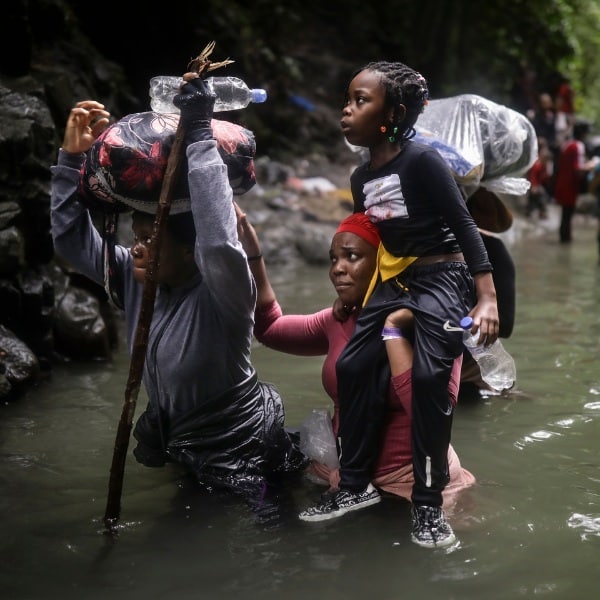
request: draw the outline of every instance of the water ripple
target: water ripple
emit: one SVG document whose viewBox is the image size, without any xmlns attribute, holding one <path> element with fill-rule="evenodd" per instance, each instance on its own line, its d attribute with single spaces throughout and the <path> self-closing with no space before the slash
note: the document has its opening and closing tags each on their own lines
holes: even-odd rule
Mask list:
<svg viewBox="0 0 600 600">
<path fill-rule="evenodd" d="M 524 448 L 528 445 L 562 435 L 561 433 L 553 432 L 544 430 L 540 430 L 524 436 L 522 439 L 515 442 L 515 446 L 520 449 Z"/>
<path fill-rule="evenodd" d="M 580 538 L 585 541 L 591 537 L 600 537 L 600 517 L 595 517 L 578 513 L 573 513 L 567 521 L 567 525 L 572 528 L 581 530 Z"/>
</svg>

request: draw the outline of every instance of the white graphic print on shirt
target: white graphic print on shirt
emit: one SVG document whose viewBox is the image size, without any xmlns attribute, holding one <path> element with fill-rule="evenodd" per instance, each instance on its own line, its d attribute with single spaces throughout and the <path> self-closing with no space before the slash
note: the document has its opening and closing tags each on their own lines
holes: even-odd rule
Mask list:
<svg viewBox="0 0 600 600">
<path fill-rule="evenodd" d="M 364 184 L 363 189 L 365 196 L 365 212 L 372 222 L 376 222 L 389 219 L 403 217 L 408 217 L 408 213 L 402 192 L 399 174 L 392 174 L 384 177 L 372 180 Z"/>
</svg>

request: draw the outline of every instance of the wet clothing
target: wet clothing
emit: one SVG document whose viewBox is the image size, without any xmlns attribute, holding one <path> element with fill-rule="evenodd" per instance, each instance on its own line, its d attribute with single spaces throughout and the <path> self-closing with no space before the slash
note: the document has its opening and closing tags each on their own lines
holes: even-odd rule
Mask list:
<svg viewBox="0 0 600 600">
<path fill-rule="evenodd" d="M 514 328 L 516 309 L 516 268 L 510 252 L 500 237 L 488 231 L 481 231 L 481 236 L 491 263 L 494 267 L 493 276 L 494 286 L 496 291 L 499 320 L 499 338 L 509 338 L 512 334 Z"/>
<path fill-rule="evenodd" d="M 325 355 L 322 370 L 322 381 L 324 389 L 333 401 L 333 433 L 337 437 L 339 425 L 339 410 L 337 380 L 335 365 L 340 354 L 350 338 L 359 313 L 354 311 L 343 324 L 336 319 L 331 308 L 305 315 L 283 315 L 279 302 L 275 301 L 269 305 L 256 310 L 255 336 L 262 343 L 275 350 L 303 356 Z M 390 379 L 384 414 L 384 421 L 381 445 L 378 452 L 373 473 L 372 482 L 386 491 L 410 499 L 410 491 L 414 481 L 412 476 L 411 421 L 412 415 L 411 370 Z M 474 483 L 475 479 L 471 473 L 462 468 L 457 455 L 450 445 L 448 456 L 451 464 L 450 481 L 447 491 L 452 494 Z M 461 362 L 459 357 L 455 362 L 449 385 L 449 393 L 453 406 L 457 400 Z M 325 464 L 312 462 L 311 472 L 328 482 L 331 470 Z"/>
<path fill-rule="evenodd" d="M 495 234 L 481 229 L 481 235 L 490 260 L 494 268 L 493 274 L 494 286 L 496 290 L 499 319 L 499 338 L 509 338 L 512 334 L 514 328 L 516 309 L 516 270 L 514 262 L 510 253 L 502 239 Z M 491 389 L 489 385 L 482 380 L 479 365 L 473 358 L 469 351 L 465 349 L 463 355 L 463 362 L 461 374 L 461 397 L 463 392 L 468 395 L 479 394 L 479 389 Z"/>
<path fill-rule="evenodd" d="M 341 487 L 355 491 L 364 490 L 370 480 L 380 441 L 389 375 L 389 366 L 381 332 L 387 315 L 399 308 L 408 308 L 414 313 L 414 351 L 412 377 L 412 442 L 414 478 L 412 502 L 439 507 L 442 503 L 442 492 L 449 481 L 448 456 L 454 407 L 448 389 L 454 361 L 463 353 L 462 333 L 444 331 L 445 321 L 455 325 L 472 309 L 476 300 L 472 274 L 492 270 L 481 237 L 450 171 L 437 150 L 409 140 L 397 157 L 379 169 L 372 172 L 367 164 L 359 166 L 350 178 L 355 211 L 364 211 L 378 226 L 385 249 L 396 257 L 421 257 L 462 252 L 466 262 L 439 262 L 427 265 L 412 264 L 395 276 L 379 283 L 359 316 L 354 332 L 337 363 L 338 388 L 340 407 Z"/>
<path fill-rule="evenodd" d="M 237 222 L 226 168 L 214 140 L 193 143 L 187 147 L 188 174 L 192 213 L 196 228 L 195 259 L 200 272 L 181 287 L 158 286 L 147 346 L 143 377 L 149 403 L 135 425 L 134 434 L 139 443 L 134 451 L 139 461 L 157 467 L 166 459 L 182 463 L 199 477 L 204 473 L 227 479 L 261 478 L 268 469 L 282 467 L 293 449 L 283 425 L 283 405 L 276 390 L 259 382 L 250 360 L 256 288 L 237 234 Z M 52 167 L 52 231 L 56 252 L 74 268 L 99 284 L 103 284 L 102 238 L 94 227 L 88 210 L 78 201 L 77 188 L 84 155 L 71 155 L 60 150 L 57 166 Z M 128 248 L 117 245 L 115 251 L 115 290 L 124 308 L 128 348 L 132 351 L 144 287 L 133 276 L 133 261 Z"/>
</svg>

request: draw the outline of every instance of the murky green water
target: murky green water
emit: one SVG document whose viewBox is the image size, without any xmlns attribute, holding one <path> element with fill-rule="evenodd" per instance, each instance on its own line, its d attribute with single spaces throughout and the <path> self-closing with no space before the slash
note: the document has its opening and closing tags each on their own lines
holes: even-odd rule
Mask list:
<svg viewBox="0 0 600 600">
<path fill-rule="evenodd" d="M 378 505 L 330 522 L 309 525 L 296 520 L 296 513 L 320 491 L 309 482 L 291 487 L 276 515 L 256 514 L 237 501 L 202 494 L 173 466 L 154 471 L 127 460 L 120 534 L 115 540 L 104 535 L 102 525 L 116 427 L 121 410 L 129 360 L 120 353 L 112 364 L 75 365 L 57 368 L 51 380 L 0 412 L 0 520 L 0 595 L 4 600 L 53 598 L 104 599 L 353 599 L 442 598 L 447 599 L 596 598 L 600 584 L 597 566 L 600 553 L 600 276 L 594 220 L 577 220 L 574 243 L 569 247 L 558 245 L 553 220 L 538 231 L 516 229 L 506 238 L 518 268 L 517 323 L 513 337 L 504 343 L 518 364 L 518 388 L 509 398 L 494 398 L 458 405 L 452 440 L 464 465 L 477 476 L 478 486 L 464 493 L 450 518 L 461 543 L 451 550 L 426 551 L 409 542 L 409 504 L 390 497 Z M 287 357 L 257 346 L 253 356 L 262 378 L 277 383 L 286 402 L 288 425 L 298 425 L 311 408 L 329 406 L 320 384 L 320 359 Z M 308 311 L 329 304 L 333 297 L 324 267 L 272 272 L 280 299 L 288 310 Z M 146 400 L 140 395 L 137 412 Z"/>
</svg>

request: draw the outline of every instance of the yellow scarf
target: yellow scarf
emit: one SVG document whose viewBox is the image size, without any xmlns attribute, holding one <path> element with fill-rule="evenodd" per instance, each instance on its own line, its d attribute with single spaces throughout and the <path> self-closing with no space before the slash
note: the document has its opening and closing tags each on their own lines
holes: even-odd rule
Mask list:
<svg viewBox="0 0 600 600">
<path fill-rule="evenodd" d="M 398 275 L 414 262 L 419 257 L 397 257 L 388 252 L 380 242 L 378 249 L 377 258 L 377 264 L 368 289 L 363 302 L 363 307 L 367 303 L 378 281 L 384 282 Z"/>
</svg>

